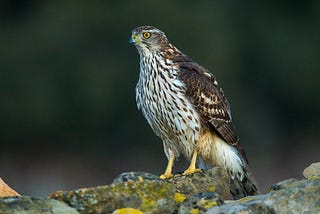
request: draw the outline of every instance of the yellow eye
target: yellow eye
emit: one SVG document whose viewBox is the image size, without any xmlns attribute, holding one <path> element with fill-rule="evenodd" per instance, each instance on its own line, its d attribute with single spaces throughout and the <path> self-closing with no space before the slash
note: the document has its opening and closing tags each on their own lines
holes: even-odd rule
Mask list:
<svg viewBox="0 0 320 214">
<path fill-rule="evenodd" d="M 143 32 L 143 37 L 146 39 L 150 38 L 151 34 L 150 32 L 145 32 L 144 34 Z"/>
</svg>

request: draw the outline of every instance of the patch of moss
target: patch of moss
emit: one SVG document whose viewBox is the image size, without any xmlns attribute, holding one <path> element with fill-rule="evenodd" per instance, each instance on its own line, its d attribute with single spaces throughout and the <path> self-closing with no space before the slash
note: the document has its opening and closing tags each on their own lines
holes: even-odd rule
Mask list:
<svg viewBox="0 0 320 214">
<path fill-rule="evenodd" d="M 112 212 L 112 214 L 143 214 L 143 212 L 137 209 L 131 208 L 122 208 L 118 209 Z"/>
<path fill-rule="evenodd" d="M 216 190 L 214 186 L 209 186 L 208 189 L 208 191 L 213 192 Z"/>
<path fill-rule="evenodd" d="M 176 192 L 174 195 L 175 202 L 178 203 L 182 203 L 186 198 L 187 197 L 183 194 Z"/>
<path fill-rule="evenodd" d="M 320 179 L 320 176 L 314 175 L 310 176 L 308 176 L 307 179 L 310 180 Z"/>
<path fill-rule="evenodd" d="M 189 214 L 199 214 L 200 212 L 199 208 L 192 208 L 189 212 Z"/>
<path fill-rule="evenodd" d="M 156 208 L 158 200 L 162 198 L 169 198 L 173 196 L 171 185 L 167 185 L 169 184 L 162 182 L 142 181 L 139 181 L 135 182 L 117 183 L 110 186 L 111 188 L 111 192 L 118 193 L 126 194 L 130 195 L 133 194 L 137 195 L 140 200 L 141 200 L 141 205 L 138 209 L 145 210 L 151 210 Z"/>
<path fill-rule="evenodd" d="M 136 208 L 143 211 L 160 209 L 169 210 L 171 205 L 174 209 L 174 192 L 172 184 L 166 182 L 162 182 L 145 180 L 141 178 L 140 181 L 130 181 L 121 183 L 117 183 L 107 186 L 101 186 L 93 188 L 85 188 L 67 192 L 58 191 L 52 194 L 48 197 L 63 201 L 67 203 L 71 206 L 82 212 L 94 212 L 104 210 L 102 211 L 109 212 L 118 208 L 127 207 Z"/>
<path fill-rule="evenodd" d="M 198 204 L 200 206 L 206 209 L 208 209 L 214 206 L 216 206 L 219 204 L 215 201 L 212 201 L 203 199 L 199 201 Z"/>
</svg>

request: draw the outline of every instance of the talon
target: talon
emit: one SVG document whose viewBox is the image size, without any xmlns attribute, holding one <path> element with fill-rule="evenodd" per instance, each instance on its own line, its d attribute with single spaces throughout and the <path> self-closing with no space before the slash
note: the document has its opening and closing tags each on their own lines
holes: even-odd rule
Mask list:
<svg viewBox="0 0 320 214">
<path fill-rule="evenodd" d="M 183 175 L 188 175 L 201 172 L 203 171 L 200 169 L 196 169 L 198 168 L 192 169 L 189 168 L 183 172 Z"/>
<path fill-rule="evenodd" d="M 162 180 L 168 179 L 173 177 L 173 174 L 162 174 L 160 177 L 160 179 L 164 179 Z"/>
</svg>

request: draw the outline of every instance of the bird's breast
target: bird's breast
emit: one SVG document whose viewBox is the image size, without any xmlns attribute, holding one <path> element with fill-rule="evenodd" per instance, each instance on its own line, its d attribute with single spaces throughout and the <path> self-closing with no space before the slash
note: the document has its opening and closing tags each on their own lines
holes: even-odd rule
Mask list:
<svg viewBox="0 0 320 214">
<path fill-rule="evenodd" d="M 140 63 L 140 75 L 136 90 L 136 97 L 138 106 L 141 110 L 144 116 L 155 133 L 164 140 L 165 140 L 182 147 L 186 150 L 192 150 L 192 148 L 186 149 L 195 143 L 199 136 L 200 129 L 201 127 L 199 115 L 186 96 L 185 86 L 183 82 L 177 78 L 177 68 L 166 65 L 164 61 L 162 64 L 154 60 L 149 60 L 146 62 Z M 189 153 L 189 151 L 185 151 L 182 153 Z"/>
</svg>

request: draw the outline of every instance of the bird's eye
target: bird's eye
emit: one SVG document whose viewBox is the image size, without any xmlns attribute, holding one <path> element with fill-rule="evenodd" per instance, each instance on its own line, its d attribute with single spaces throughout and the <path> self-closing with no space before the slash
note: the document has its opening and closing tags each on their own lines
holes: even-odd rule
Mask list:
<svg viewBox="0 0 320 214">
<path fill-rule="evenodd" d="M 146 39 L 150 38 L 151 34 L 150 32 L 145 32 L 144 34 L 143 32 L 143 37 Z"/>
</svg>

